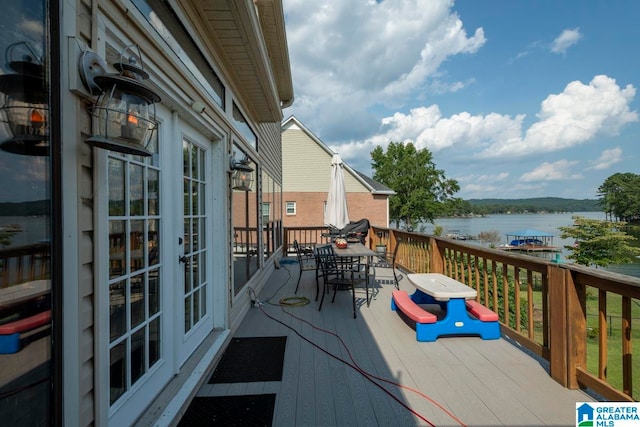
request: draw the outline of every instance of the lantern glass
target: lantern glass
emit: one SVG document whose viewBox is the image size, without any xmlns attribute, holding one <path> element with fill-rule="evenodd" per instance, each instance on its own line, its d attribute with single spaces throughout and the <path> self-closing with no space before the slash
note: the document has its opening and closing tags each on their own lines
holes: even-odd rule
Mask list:
<svg viewBox="0 0 640 427">
<path fill-rule="evenodd" d="M 10 97 L 7 101 L 6 105 L 4 109 L 6 113 L 6 118 L 9 125 L 10 131 L 13 137 L 21 137 L 41 139 L 45 139 L 48 137 L 47 108 L 47 104 L 34 104 L 21 101 L 15 98 Z"/>
<path fill-rule="evenodd" d="M 245 170 L 234 170 L 232 177 L 233 187 L 236 190 L 247 191 L 251 191 L 253 182 L 253 172 Z"/>
<path fill-rule="evenodd" d="M 109 91 L 102 92 L 94 108 L 94 115 L 97 121 L 96 136 L 100 136 L 106 139 L 121 139 L 146 146 L 156 125 L 152 119 L 155 115 L 154 106 L 145 98 L 120 89 L 116 83 Z"/>
</svg>

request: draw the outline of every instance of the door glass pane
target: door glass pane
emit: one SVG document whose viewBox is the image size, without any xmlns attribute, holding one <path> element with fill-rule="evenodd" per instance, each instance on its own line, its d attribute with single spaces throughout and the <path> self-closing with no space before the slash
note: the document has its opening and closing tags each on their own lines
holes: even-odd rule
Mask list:
<svg viewBox="0 0 640 427">
<path fill-rule="evenodd" d="M 191 329 L 192 325 L 191 318 L 191 310 L 192 300 L 191 295 L 189 295 L 185 297 L 184 302 L 184 314 L 185 312 L 184 320 L 185 332 L 187 332 Z"/>
<path fill-rule="evenodd" d="M 159 247 L 159 220 L 149 220 L 148 222 L 147 243 L 149 251 L 148 258 L 148 265 L 153 266 L 159 263 L 160 248 Z"/>
<path fill-rule="evenodd" d="M 125 333 L 127 321 L 126 314 L 126 282 L 123 281 L 112 283 L 109 287 L 109 296 L 110 308 L 109 312 L 110 316 L 110 343 Z"/>
<path fill-rule="evenodd" d="M 143 170 L 142 165 L 129 164 L 129 178 L 130 194 L 129 198 L 130 208 L 130 215 L 135 216 L 144 215 L 144 193 Z"/>
<path fill-rule="evenodd" d="M 189 180 L 185 178 L 184 181 L 184 215 L 190 215 L 191 213 L 191 202 L 192 202 L 190 193 Z"/>
<path fill-rule="evenodd" d="M 127 242 L 125 230 L 126 222 L 121 220 L 113 220 L 109 222 L 109 278 L 112 279 L 125 274 L 126 241 Z"/>
<path fill-rule="evenodd" d="M 184 236 L 183 240 L 184 250 L 185 254 L 190 254 L 191 252 L 191 221 L 189 218 L 185 217 L 184 222 Z"/>
<path fill-rule="evenodd" d="M 146 370 L 145 366 L 146 362 L 145 328 L 142 328 L 132 335 L 131 342 L 132 349 L 131 350 L 131 383 L 134 384 L 143 375 Z"/>
<path fill-rule="evenodd" d="M 199 220 L 195 218 L 192 222 L 193 229 L 192 230 L 192 236 L 191 240 L 192 246 L 192 252 L 197 252 L 199 249 Z"/>
<path fill-rule="evenodd" d="M 130 231 L 130 241 L 129 239 L 130 247 L 130 271 L 135 272 L 143 268 L 144 268 L 144 255 L 147 251 L 144 242 L 144 221 L 140 220 L 132 220 L 130 223 L 131 230 Z"/>
<path fill-rule="evenodd" d="M 159 215 L 159 190 L 158 186 L 159 182 L 159 172 L 156 170 L 149 170 L 148 173 L 147 187 L 148 199 L 148 215 Z"/>
<path fill-rule="evenodd" d="M 125 177 L 123 163 L 121 160 L 110 158 L 108 163 L 109 185 L 109 216 L 121 216 L 125 214 Z"/>
<path fill-rule="evenodd" d="M 149 288 L 148 292 L 149 296 L 148 298 L 149 306 L 148 308 L 149 316 L 152 316 L 157 313 L 160 307 L 160 279 L 158 273 L 158 269 L 154 269 L 149 272 Z"/>
<path fill-rule="evenodd" d="M 159 360 L 160 348 L 160 341 L 161 337 L 160 332 L 160 323 L 158 317 L 149 323 L 149 367 L 151 367 Z"/>
<path fill-rule="evenodd" d="M 195 214 L 199 214 L 198 197 L 198 184 L 195 182 L 192 183 L 191 194 L 191 212 Z"/>
<path fill-rule="evenodd" d="M 131 278 L 131 284 L 130 289 L 131 297 L 131 329 L 136 327 L 145 320 L 145 308 L 146 304 L 145 297 L 145 289 L 144 276 L 142 273 L 141 275 L 137 275 Z"/>
<path fill-rule="evenodd" d="M 126 348 L 126 340 L 112 347 L 110 351 L 110 403 L 114 403 L 119 397 L 123 395 L 127 387 L 126 378 L 127 367 Z"/>
</svg>

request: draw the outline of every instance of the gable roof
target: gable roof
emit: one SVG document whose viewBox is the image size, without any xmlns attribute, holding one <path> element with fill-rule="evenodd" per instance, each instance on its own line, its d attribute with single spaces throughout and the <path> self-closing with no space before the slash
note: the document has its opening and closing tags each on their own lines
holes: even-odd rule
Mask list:
<svg viewBox="0 0 640 427">
<path fill-rule="evenodd" d="M 352 176 L 373 194 L 391 195 L 396 194 L 392 189 L 354 169 L 343 160 L 344 171 Z M 301 130 L 312 140 L 330 156 L 337 154 L 332 150 L 314 134 L 303 124 L 296 117 L 292 115 L 282 123 L 281 130 L 283 131 L 294 126 Z"/>
</svg>

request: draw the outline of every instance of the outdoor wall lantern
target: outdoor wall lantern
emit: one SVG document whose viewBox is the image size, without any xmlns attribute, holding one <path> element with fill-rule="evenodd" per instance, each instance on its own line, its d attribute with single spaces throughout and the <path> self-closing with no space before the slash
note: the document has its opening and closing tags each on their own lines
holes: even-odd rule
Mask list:
<svg viewBox="0 0 640 427">
<path fill-rule="evenodd" d="M 232 156 L 231 160 L 232 180 L 232 188 L 235 190 L 250 191 L 254 180 L 253 175 L 254 169 L 249 166 L 250 160 L 246 157 L 241 160 L 235 160 Z"/>
<path fill-rule="evenodd" d="M 99 91 L 98 100 L 89 110 L 93 118 L 93 135 L 84 141 L 93 146 L 119 152 L 136 155 L 149 156 L 153 154 L 146 149 L 157 124 L 154 104 L 160 101 L 160 96 L 141 83 L 149 77 L 143 68 L 140 50 L 135 44 L 124 48 L 120 54 L 120 61 L 112 65 L 120 73 L 114 74 L 105 73 L 102 61 L 95 53 L 89 50 L 83 53 L 80 63 L 82 80 L 91 93 Z"/>
<path fill-rule="evenodd" d="M 6 63 L 16 73 L 0 75 L 0 119 L 3 128 L 0 132 L 0 149 L 17 154 L 35 156 L 45 156 L 49 154 L 49 137 L 48 114 L 47 91 L 45 85 L 43 62 L 27 42 L 20 42 L 9 45 L 5 53 Z"/>
</svg>

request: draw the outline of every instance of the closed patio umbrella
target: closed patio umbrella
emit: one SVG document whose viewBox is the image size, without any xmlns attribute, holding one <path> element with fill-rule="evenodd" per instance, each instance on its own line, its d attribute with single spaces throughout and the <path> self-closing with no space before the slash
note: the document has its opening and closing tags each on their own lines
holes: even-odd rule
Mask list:
<svg viewBox="0 0 640 427">
<path fill-rule="evenodd" d="M 344 182 L 343 165 L 341 158 L 338 154 L 334 154 L 331 163 L 332 167 L 331 174 L 331 178 L 324 218 L 325 225 L 341 229 L 349 223 L 349 219 L 346 194 Z"/>
</svg>

